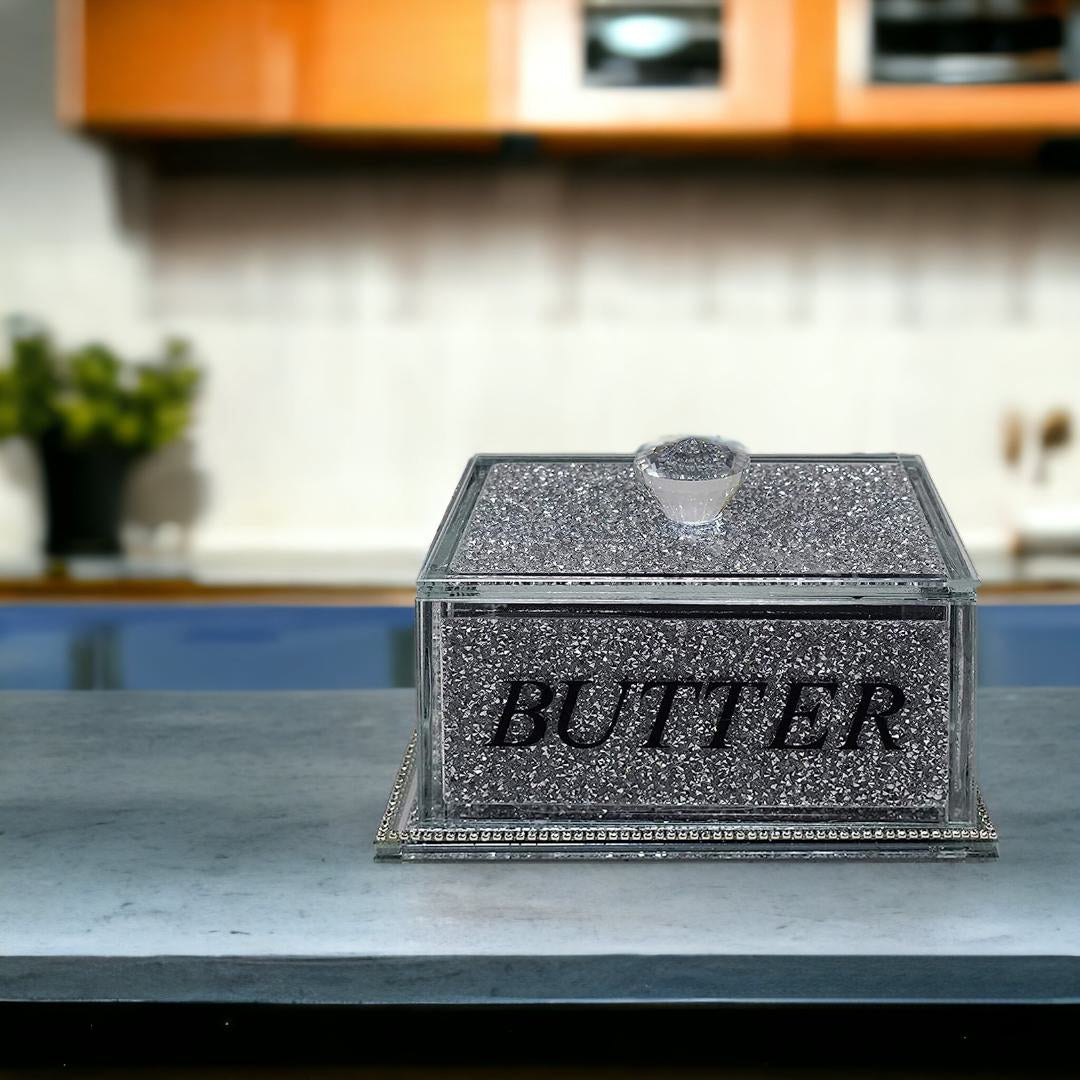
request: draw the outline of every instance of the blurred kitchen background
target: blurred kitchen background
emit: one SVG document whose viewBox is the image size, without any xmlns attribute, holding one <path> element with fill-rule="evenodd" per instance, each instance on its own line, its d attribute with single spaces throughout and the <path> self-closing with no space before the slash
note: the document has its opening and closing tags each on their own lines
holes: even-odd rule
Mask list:
<svg viewBox="0 0 1080 1080">
<path fill-rule="evenodd" d="M 981 679 L 986 683 L 1080 682 L 1080 129 L 1080 4 L 1064 0 L 99 0 L 0 0 L 0 312 L 39 317 L 65 347 L 101 340 L 126 357 L 150 356 L 170 334 L 187 338 L 203 374 L 191 425 L 177 441 L 138 462 L 126 490 L 122 557 L 47 558 L 40 463 L 25 438 L 0 447 L 0 686 L 229 688 L 406 685 L 411 681 L 411 581 L 466 459 L 476 451 L 629 451 L 662 432 L 723 432 L 759 451 L 907 451 L 923 454 L 983 576 Z"/>
</svg>

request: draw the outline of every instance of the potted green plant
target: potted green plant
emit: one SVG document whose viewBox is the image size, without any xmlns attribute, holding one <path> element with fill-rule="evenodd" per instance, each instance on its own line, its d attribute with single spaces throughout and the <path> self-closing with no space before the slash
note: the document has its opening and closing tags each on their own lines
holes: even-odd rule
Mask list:
<svg viewBox="0 0 1080 1080">
<path fill-rule="evenodd" d="M 22 318 L 9 320 L 10 364 L 0 368 L 0 438 L 22 436 L 36 448 L 43 472 L 47 521 L 46 554 L 57 559 L 75 556 L 115 556 L 121 554 L 120 527 L 126 481 L 133 463 L 176 438 L 186 429 L 201 374 L 191 360 L 188 343 L 177 339 L 166 341 L 160 356 L 142 363 L 126 362 L 104 344 L 89 344 L 65 352 L 56 347 L 45 329 Z"/>
</svg>

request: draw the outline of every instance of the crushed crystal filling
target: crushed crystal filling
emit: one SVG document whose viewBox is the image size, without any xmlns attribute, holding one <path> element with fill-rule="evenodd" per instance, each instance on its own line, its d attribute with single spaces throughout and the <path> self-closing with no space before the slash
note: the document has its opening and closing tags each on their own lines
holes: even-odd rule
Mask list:
<svg viewBox="0 0 1080 1080">
<path fill-rule="evenodd" d="M 570 607 L 564 616 L 446 616 L 437 622 L 440 673 L 437 738 L 442 754 L 442 780 L 448 814 L 460 817 L 526 816 L 528 806 L 550 813 L 589 808 L 590 817 L 635 807 L 802 809 L 813 807 L 896 809 L 943 808 L 949 788 L 950 664 L 947 621 L 940 619 L 871 619 L 601 616 L 576 615 Z M 558 680 L 568 673 L 584 683 L 566 730 L 589 747 L 569 745 L 558 732 L 563 688 L 541 714 L 551 717 L 535 745 L 512 747 L 493 741 L 512 679 Z M 662 749 L 647 746 L 657 715 L 657 690 L 642 692 L 647 679 L 704 679 L 766 680 L 762 693 L 747 692 L 736 709 L 721 748 L 711 749 L 722 702 L 699 702 L 691 688 L 678 693 L 663 731 Z M 862 730 L 856 751 L 844 747 L 849 721 L 860 695 L 860 680 L 902 684 L 907 700 L 889 724 L 898 748 L 887 746 L 872 723 Z M 791 730 L 791 743 L 808 743 L 824 732 L 821 748 L 784 751 L 771 748 L 791 676 L 812 683 L 836 683 L 836 692 L 814 691 L 818 711 L 799 717 Z M 623 679 L 636 680 L 612 722 Z"/>
<path fill-rule="evenodd" d="M 659 478 L 684 481 L 709 480 L 731 475 L 745 469 L 749 457 L 741 445 L 717 439 L 688 436 L 673 441 L 657 444 L 644 456 L 645 466 L 651 474 Z"/>
<path fill-rule="evenodd" d="M 775 575 L 909 576 L 945 574 L 945 565 L 907 473 L 899 461 L 775 461 L 753 458 L 738 491 L 719 519 L 690 533 L 668 520 L 657 502 L 637 479 L 632 461 L 510 461 L 491 466 L 450 564 L 452 574 L 476 574 L 708 576 Z"/>
</svg>

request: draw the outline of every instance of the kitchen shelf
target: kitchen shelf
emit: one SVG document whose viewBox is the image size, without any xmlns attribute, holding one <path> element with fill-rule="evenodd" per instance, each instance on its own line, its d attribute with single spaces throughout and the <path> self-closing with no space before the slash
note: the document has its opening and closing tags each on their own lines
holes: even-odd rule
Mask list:
<svg viewBox="0 0 1080 1080">
<path fill-rule="evenodd" d="M 875 85 L 869 81 L 869 0 L 724 0 L 722 40 L 723 74 L 718 86 L 617 88 L 586 86 L 579 0 L 304 0 L 177 0 L 153 5 L 141 0 L 58 0 L 58 108 L 65 123 L 104 135 L 135 133 L 163 137 L 292 135 L 321 138 L 457 140 L 513 134 L 608 145 L 624 140 L 723 143 L 766 147 L 803 140 L 830 143 L 951 136 L 1018 139 L 1080 134 L 1080 83 L 975 86 Z"/>
</svg>

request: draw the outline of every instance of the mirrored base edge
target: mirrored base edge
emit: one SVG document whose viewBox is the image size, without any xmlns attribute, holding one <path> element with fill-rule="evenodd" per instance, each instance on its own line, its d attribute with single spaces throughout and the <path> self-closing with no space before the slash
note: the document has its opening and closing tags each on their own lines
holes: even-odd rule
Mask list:
<svg viewBox="0 0 1080 1080">
<path fill-rule="evenodd" d="M 447 825 L 421 822 L 416 812 L 415 753 L 415 733 L 406 749 L 375 838 L 375 859 L 382 861 L 499 860 L 522 859 L 802 859 L 927 860 L 998 856 L 998 835 L 980 795 L 975 826 L 948 825 L 936 827 L 890 823 L 864 823 L 839 825 L 801 824 L 664 823 L 660 822 L 625 824 L 605 820 L 554 823 L 506 822 Z"/>
</svg>

